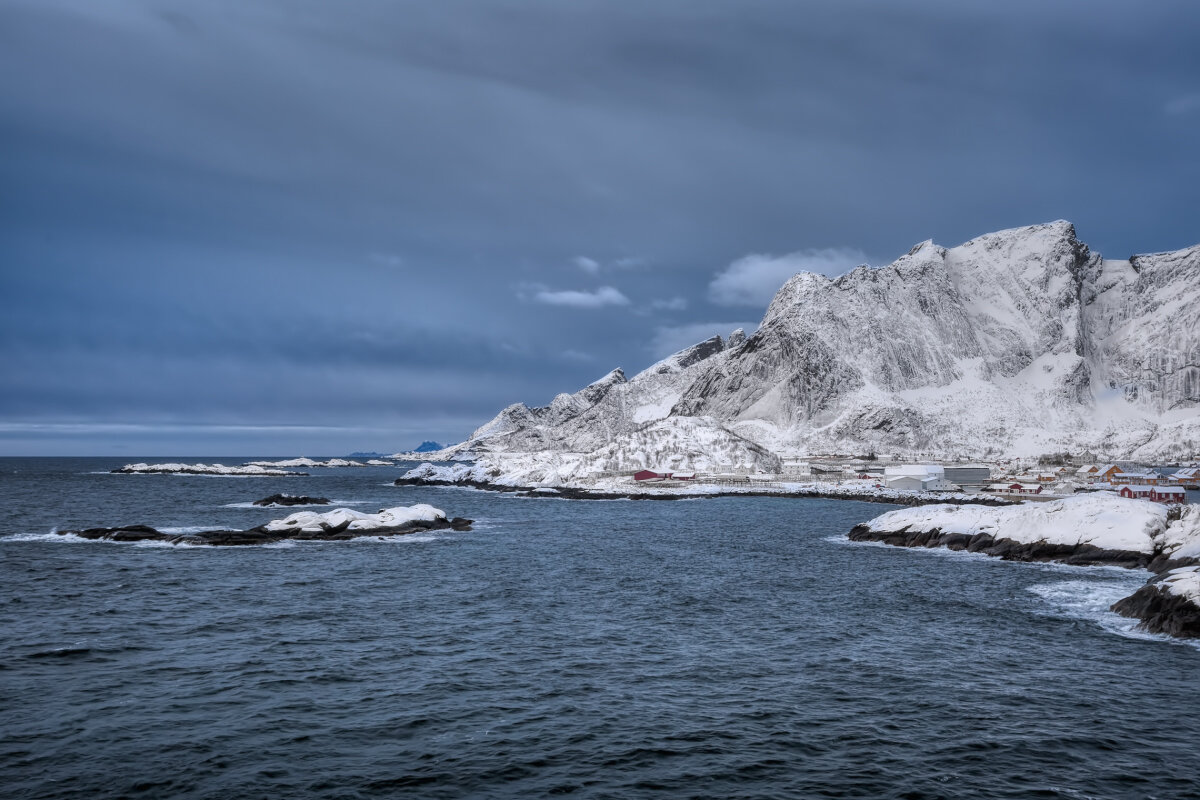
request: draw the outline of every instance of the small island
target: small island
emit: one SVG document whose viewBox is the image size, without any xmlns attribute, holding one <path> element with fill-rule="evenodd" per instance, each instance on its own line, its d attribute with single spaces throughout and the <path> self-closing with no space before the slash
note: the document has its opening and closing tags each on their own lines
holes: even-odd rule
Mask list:
<svg viewBox="0 0 1200 800">
<path fill-rule="evenodd" d="M 331 501 L 327 498 L 302 495 L 291 495 L 279 493 L 254 501 L 252 505 L 263 507 L 274 507 L 279 506 L 283 507 L 311 505 L 328 505 Z"/>
<path fill-rule="evenodd" d="M 369 514 L 347 509 L 336 509 L 327 513 L 301 512 L 245 530 L 214 530 L 185 534 L 171 534 L 143 525 L 56 531 L 57 535 L 118 542 L 135 542 L 154 541 L 177 545 L 228 546 L 266 545 L 288 540 L 309 541 L 344 541 L 364 537 L 392 537 L 437 530 L 470 531 L 473 520 L 458 517 L 450 518 L 441 510 L 426 504 L 384 509 L 376 514 Z"/>
</svg>

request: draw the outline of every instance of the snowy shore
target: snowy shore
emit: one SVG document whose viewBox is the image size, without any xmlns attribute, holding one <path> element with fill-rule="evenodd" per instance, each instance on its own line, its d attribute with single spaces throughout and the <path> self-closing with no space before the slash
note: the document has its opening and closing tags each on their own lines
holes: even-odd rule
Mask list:
<svg viewBox="0 0 1200 800">
<path fill-rule="evenodd" d="M 609 500 L 614 499 L 659 500 L 698 499 L 732 496 L 763 496 L 838 499 L 905 505 L 918 505 L 951 502 L 994 506 L 1012 505 L 1014 501 L 989 495 L 957 493 L 905 491 L 878 487 L 868 480 L 842 483 L 784 481 L 740 484 L 693 482 L 673 482 L 669 485 L 653 482 L 634 483 L 628 478 L 607 478 L 584 482 L 578 481 L 526 484 L 520 482 L 520 476 L 508 476 L 476 463 L 462 462 L 436 464 L 425 462 L 410 470 L 393 482 L 398 486 L 432 486 L 463 487 L 525 496 L 585 500 Z"/>
<path fill-rule="evenodd" d="M 139 525 L 105 528 L 54 531 L 59 535 L 86 539 L 125 542 L 155 541 L 178 545 L 236 546 L 271 544 L 285 540 L 324 541 L 344 541 L 364 536 L 391 537 L 426 531 L 448 529 L 469 532 L 472 521 L 461 518 L 447 518 L 445 512 L 426 504 L 383 509 L 375 515 L 342 508 L 323 513 L 307 511 L 295 513 L 247 530 L 215 530 L 181 535 L 165 533 L 151 527 Z"/>
<path fill-rule="evenodd" d="M 998 508 L 956 505 L 935 505 L 891 511 L 853 528 L 848 535 L 851 540 L 880 542 L 903 547 L 937 547 L 981 553 L 1008 560 L 1060 562 L 1071 565 L 1105 565 L 1147 569 L 1157 576 L 1132 596 L 1113 605 L 1112 611 L 1140 619 L 1144 629 L 1184 637 L 1200 637 L 1200 507 L 1189 506 L 1173 509 L 1150 501 L 1126 499 L 1106 494 L 1092 494 L 1044 503 Z"/>
</svg>

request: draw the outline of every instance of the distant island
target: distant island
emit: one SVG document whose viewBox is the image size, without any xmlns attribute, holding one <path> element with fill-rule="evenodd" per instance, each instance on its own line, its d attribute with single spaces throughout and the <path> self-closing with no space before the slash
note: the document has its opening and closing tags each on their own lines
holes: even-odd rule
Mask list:
<svg viewBox="0 0 1200 800">
<path fill-rule="evenodd" d="M 444 449 L 442 445 L 434 441 L 427 440 L 423 442 L 417 447 L 410 452 L 431 452 Z"/>
</svg>

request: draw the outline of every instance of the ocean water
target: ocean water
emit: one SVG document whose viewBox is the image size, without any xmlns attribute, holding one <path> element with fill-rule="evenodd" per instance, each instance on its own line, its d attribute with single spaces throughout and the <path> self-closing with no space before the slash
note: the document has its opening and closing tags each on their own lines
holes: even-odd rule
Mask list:
<svg viewBox="0 0 1200 800">
<path fill-rule="evenodd" d="M 890 506 L 814 499 L 735 498 L 674 502 L 585 502 L 518 498 L 468 490 L 394 487 L 395 468 L 317 470 L 307 479 L 109 475 L 104 471 L 132 459 L 0 459 L 0 795 L 6 798 L 483 797 L 1175 798 L 1200 797 L 1200 650 L 1137 631 L 1105 607 L 1143 583 L 1145 573 L 1004 563 L 981 556 L 849 544 L 845 531 Z M 363 511 L 423 501 L 478 522 L 471 533 L 440 532 L 397 539 L 220 549 L 86 542 L 48 535 L 52 528 L 141 523 L 181 530 L 254 525 L 288 512 L 246 506 L 276 491 L 325 495 Z"/>
</svg>

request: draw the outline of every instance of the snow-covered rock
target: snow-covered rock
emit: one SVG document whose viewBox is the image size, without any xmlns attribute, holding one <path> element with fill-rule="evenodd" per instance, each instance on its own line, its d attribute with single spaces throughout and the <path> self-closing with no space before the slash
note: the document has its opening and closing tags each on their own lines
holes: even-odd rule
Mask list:
<svg viewBox="0 0 1200 800">
<path fill-rule="evenodd" d="M 337 458 L 333 458 L 323 461 L 303 457 L 290 459 L 277 461 L 260 461 L 248 462 L 245 466 L 253 466 L 281 468 L 320 468 L 343 467 L 363 467 L 367 465 L 357 461 Z"/>
<path fill-rule="evenodd" d="M 438 464 L 425 462 L 407 471 L 397 480 L 397 484 L 402 485 L 407 482 L 437 484 L 455 484 L 468 485 L 489 483 L 498 478 L 498 472 L 490 470 L 479 464 L 458 462 L 446 464 Z"/>
<path fill-rule="evenodd" d="M 141 462 L 128 465 L 110 471 L 114 473 L 133 474 L 169 474 L 247 476 L 276 476 L 303 475 L 305 474 L 256 464 L 250 464 L 239 466 L 230 466 L 219 464 L 191 464 L 173 463 L 151 464 Z"/>
<path fill-rule="evenodd" d="M 1178 518 L 1170 522 L 1165 532 L 1160 538 L 1160 547 L 1165 557 L 1171 561 L 1200 560 L 1200 505 L 1191 504 L 1178 509 Z"/>
<path fill-rule="evenodd" d="M 273 520 L 261 526 L 262 530 L 271 533 L 300 532 L 323 532 L 332 529 L 355 531 L 369 531 L 402 527 L 418 521 L 434 522 L 447 519 L 444 512 L 428 504 L 411 505 L 384 509 L 374 515 L 343 508 L 322 513 L 309 511 L 298 512 L 278 520 Z"/>
<path fill-rule="evenodd" d="M 1200 638 L 1200 566 L 1187 566 L 1170 570 L 1145 585 L 1132 595 L 1114 604 L 1110 609 L 1122 615 L 1142 620 L 1139 627 L 1150 632 L 1161 633 L 1180 638 Z"/>
<path fill-rule="evenodd" d="M 979 549 L 1004 541 L 1027 545 L 1066 546 L 1068 554 L 1089 548 L 1142 555 L 1143 565 L 1161 551 L 1167 527 L 1167 508 L 1161 504 L 1123 498 L 1103 493 L 1096 493 L 1047 502 L 1026 503 L 1004 507 L 969 505 L 927 505 L 888 512 L 856 528 L 856 538 L 886 541 L 891 537 L 918 540 L 923 547 L 944 544 L 928 535 L 936 531 L 949 547 L 974 538 Z"/>
<path fill-rule="evenodd" d="M 860 267 L 836 279 L 802 272 L 783 284 L 753 336 L 735 330 L 727 342 L 715 337 L 671 356 L 628 379 L 619 368 L 575 394 L 559 394 L 547 407 L 509 406 L 463 443 L 433 454 L 430 459 L 473 459 L 505 475 L 541 471 L 570 481 L 620 465 L 657 466 L 704 470 L 705 447 L 719 442 L 723 457 L 744 456 L 746 469 L 769 471 L 776 457 L 837 453 L 889 452 L 907 457 L 1023 458 L 1056 451 L 1092 451 L 1102 458 L 1171 461 L 1195 459 L 1200 451 L 1200 247 L 1113 261 L 1092 253 L 1065 221 L 991 233 L 949 249 L 925 241 L 887 267 Z"/>
<path fill-rule="evenodd" d="M 241 546 L 268 545 L 287 539 L 314 541 L 343 541 L 365 536 L 391 537 L 431 530 L 451 529 L 457 531 L 471 531 L 471 520 L 460 518 L 449 519 L 441 510 L 425 504 L 385 509 L 373 515 L 346 509 L 336 509 L 327 513 L 301 512 L 246 530 L 213 530 L 182 534 L 167 533 L 142 525 L 76 530 L 55 530 L 56 534 L 91 540 L 102 540 L 118 542 L 161 542 L 179 545 L 212 546 Z"/>
<path fill-rule="evenodd" d="M 1103 492 L 1044 503 L 1029 502 L 1009 507 L 930 505 L 889 512 L 853 528 L 848 537 L 856 541 L 878 541 L 893 545 L 913 547 L 940 547 L 977 552 L 1009 559 L 1031 561 L 1058 561 L 1070 564 L 1103 564 L 1147 568 L 1159 574 L 1132 595 L 1113 604 L 1111 611 L 1141 620 L 1139 628 L 1183 638 L 1200 638 L 1200 508 L 1193 506 L 1175 510 L 1151 501 L 1126 499 Z"/>
</svg>

